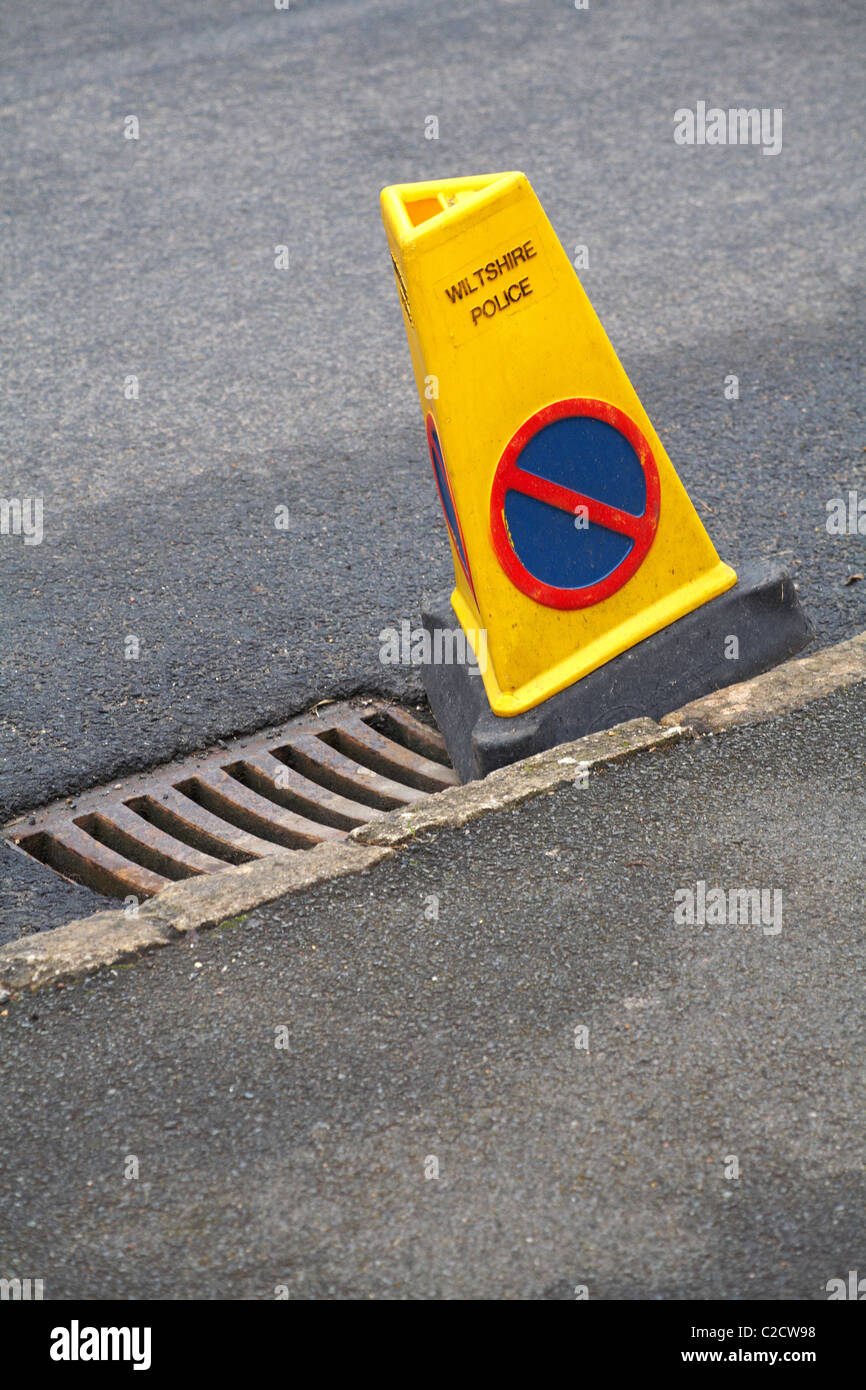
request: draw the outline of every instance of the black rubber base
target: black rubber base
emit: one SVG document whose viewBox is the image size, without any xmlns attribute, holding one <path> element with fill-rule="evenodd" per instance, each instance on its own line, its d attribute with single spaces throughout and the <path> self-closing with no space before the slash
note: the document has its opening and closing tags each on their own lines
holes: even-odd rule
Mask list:
<svg viewBox="0 0 866 1390">
<path fill-rule="evenodd" d="M 813 636 L 789 574 L 767 563 L 742 567 L 736 586 L 640 643 L 531 710 L 507 719 L 492 713 L 480 674 L 463 664 L 425 664 L 422 675 L 430 704 L 456 769 L 463 781 L 473 780 L 531 754 L 636 717 L 658 718 L 700 696 L 756 675 L 799 652 Z M 438 628 L 457 630 L 458 622 L 447 594 L 424 606 L 423 625 L 431 634 Z M 738 638 L 738 658 L 726 657 L 730 636 Z"/>
</svg>

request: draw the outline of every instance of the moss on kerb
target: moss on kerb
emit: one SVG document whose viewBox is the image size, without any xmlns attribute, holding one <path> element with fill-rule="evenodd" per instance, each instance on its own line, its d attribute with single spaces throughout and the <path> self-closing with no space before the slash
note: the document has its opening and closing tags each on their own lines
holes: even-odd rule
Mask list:
<svg viewBox="0 0 866 1390">
<path fill-rule="evenodd" d="M 215 924 L 214 930 L 222 930 L 228 928 L 234 928 L 240 926 L 248 919 L 251 914 L 246 913 L 223 919 Z"/>
</svg>

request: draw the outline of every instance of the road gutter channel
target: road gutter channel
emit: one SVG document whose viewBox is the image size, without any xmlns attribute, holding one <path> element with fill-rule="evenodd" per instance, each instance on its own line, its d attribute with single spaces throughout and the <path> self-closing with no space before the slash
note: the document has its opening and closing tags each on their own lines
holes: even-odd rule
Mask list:
<svg viewBox="0 0 866 1390">
<path fill-rule="evenodd" d="M 553 792 L 595 768 L 675 745 L 682 741 L 776 718 L 837 690 L 866 681 L 866 631 L 852 639 L 709 695 L 663 717 L 660 723 L 640 718 L 527 758 L 478 781 L 439 792 L 360 827 L 339 843 L 324 843 L 310 850 L 283 850 L 265 859 L 174 883 L 131 913 L 127 909 L 106 910 L 0 947 L 0 1004 L 19 991 L 34 991 L 86 977 L 218 925 L 276 899 L 327 880 L 366 871 L 421 836 L 464 825 L 481 816 L 513 808 L 530 799 Z"/>
</svg>

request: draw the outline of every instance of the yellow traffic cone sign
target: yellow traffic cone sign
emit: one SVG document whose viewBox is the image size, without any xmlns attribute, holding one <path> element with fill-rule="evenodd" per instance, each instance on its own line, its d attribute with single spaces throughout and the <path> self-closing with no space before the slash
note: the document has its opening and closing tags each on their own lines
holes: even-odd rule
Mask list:
<svg viewBox="0 0 866 1390">
<path fill-rule="evenodd" d="M 461 626 L 479 661 L 486 701 L 465 670 L 424 670 L 428 693 L 461 775 L 476 775 L 523 752 L 583 733 L 591 693 L 597 722 L 604 677 L 587 686 L 587 678 L 603 669 L 621 679 L 622 657 L 731 590 L 738 583 L 734 569 L 721 561 L 524 173 L 508 173 L 388 187 L 380 198 L 425 423 L 429 452 L 449 534 L 456 577 L 449 604 L 425 616 L 425 623 Z M 785 605 L 797 611 L 783 642 L 785 656 L 802 644 L 808 632 L 789 582 Z M 716 686 L 752 673 L 731 660 Z M 642 663 L 672 656 L 669 639 Z M 780 657 L 763 642 L 761 670 Z M 534 719 L 503 727 L 537 709 Z M 674 685 L 673 696 L 690 685 L 687 679 Z"/>
</svg>

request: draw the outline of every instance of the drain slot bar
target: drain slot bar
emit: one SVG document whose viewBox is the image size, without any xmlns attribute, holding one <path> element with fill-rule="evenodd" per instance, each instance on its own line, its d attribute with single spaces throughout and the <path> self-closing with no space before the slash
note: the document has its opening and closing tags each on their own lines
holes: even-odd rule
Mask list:
<svg viewBox="0 0 866 1390">
<path fill-rule="evenodd" d="M 295 754 L 306 761 L 309 771 L 305 774 L 313 776 L 328 788 L 381 811 L 388 811 L 418 799 L 419 792 L 407 785 L 399 784 L 346 756 L 328 742 L 324 734 L 304 734 L 292 741 Z"/>
<path fill-rule="evenodd" d="M 151 795 L 134 798 L 126 803 L 157 827 L 192 847 L 236 865 L 248 862 L 272 852 L 270 844 L 235 828 L 173 788 L 157 797 Z"/>
<path fill-rule="evenodd" d="M 138 817 L 135 812 L 122 805 L 112 807 L 109 812 L 97 811 L 75 819 L 75 825 L 105 846 L 126 858 L 170 879 L 180 879 L 199 874 L 213 872 L 226 866 L 221 862 L 189 847 Z"/>
<path fill-rule="evenodd" d="M 373 818 L 375 813 L 358 803 L 339 795 L 312 781 L 270 754 L 259 754 L 225 769 L 261 795 L 301 815 L 338 830 L 348 831 Z"/>
</svg>

